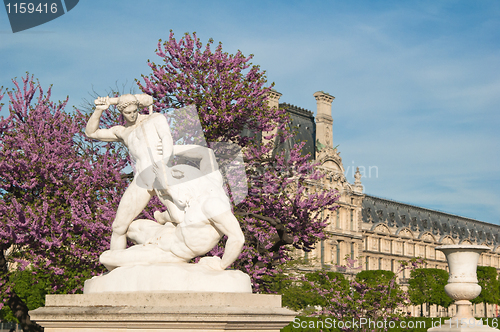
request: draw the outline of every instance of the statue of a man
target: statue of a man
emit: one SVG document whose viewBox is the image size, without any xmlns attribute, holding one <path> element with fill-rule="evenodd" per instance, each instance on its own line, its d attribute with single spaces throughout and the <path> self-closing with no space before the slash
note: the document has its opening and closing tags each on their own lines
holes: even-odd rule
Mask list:
<svg viewBox="0 0 500 332">
<path fill-rule="evenodd" d="M 186 262 L 192 258 L 206 253 L 216 245 L 223 234 L 228 236 L 225 250 L 222 260 L 215 257 L 205 258 L 201 262 L 215 269 L 224 269 L 235 261 L 242 249 L 244 237 L 237 220 L 232 213 L 229 200 L 223 188 L 222 178 L 212 150 L 199 146 L 174 146 L 167 119 L 161 114 L 152 112 L 153 98 L 148 95 L 132 95 L 128 94 L 115 98 L 103 97 L 96 100 L 96 108 L 89 120 L 85 132 L 88 137 L 104 141 L 122 142 L 127 148 L 135 164 L 135 176 L 121 199 L 113 225 L 110 249 L 101 255 L 101 262 L 110 269 L 120 266 L 142 263 Z M 114 103 L 126 121 L 124 126 L 119 125 L 106 129 L 98 129 L 102 112 Z M 167 209 L 164 213 L 155 212 L 155 218 L 158 222 L 150 220 L 134 220 L 154 195 L 158 196 Z M 168 162 L 174 154 L 189 159 L 199 161 L 200 169 L 186 165 L 179 165 L 169 168 Z M 150 107 L 150 115 L 139 114 L 138 107 Z M 127 236 L 139 245 L 126 249 Z"/>
<path fill-rule="evenodd" d="M 131 156 L 135 163 L 135 177 L 125 192 L 120 202 L 115 219 L 112 225 L 113 230 L 110 243 L 110 250 L 126 249 L 126 233 L 130 224 L 147 205 L 152 196 L 156 195 L 154 184 L 156 178 L 155 169 L 164 157 L 167 161 L 172 155 L 173 143 L 169 126 L 165 117 L 159 113 L 155 113 L 147 115 L 139 114 L 138 107 L 151 107 L 153 103 L 153 98 L 147 94 L 137 95 L 126 94 L 117 98 L 101 97 L 96 100 L 96 107 L 87 124 L 85 132 L 88 137 L 107 142 L 120 142 L 127 147 Z M 125 126 L 119 125 L 104 129 L 99 128 L 101 113 L 114 103 L 125 119 Z M 162 148 L 162 155 L 154 148 L 160 144 Z"/>
</svg>

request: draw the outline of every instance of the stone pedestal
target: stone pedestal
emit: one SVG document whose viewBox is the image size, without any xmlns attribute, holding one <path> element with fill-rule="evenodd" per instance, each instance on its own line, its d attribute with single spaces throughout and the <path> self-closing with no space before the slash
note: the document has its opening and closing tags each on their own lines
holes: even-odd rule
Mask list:
<svg viewBox="0 0 500 332">
<path fill-rule="evenodd" d="M 45 328 L 45 332 L 120 332 L 124 331 L 145 332 L 179 332 L 198 331 L 202 332 L 235 331 L 248 331 L 277 332 L 294 319 L 295 315 L 293 311 L 281 307 L 281 296 L 244 293 L 188 293 L 184 292 L 154 293 L 142 293 L 110 293 L 66 295 L 46 295 L 46 306 L 29 312 L 32 319 Z"/>
<path fill-rule="evenodd" d="M 84 288 L 84 294 L 99 293 L 134 292 L 148 292 L 152 293 L 157 292 L 207 292 L 252 293 L 252 287 L 250 277 L 241 271 L 237 270 L 226 270 L 216 271 L 199 264 L 176 263 L 178 264 L 155 264 L 118 267 L 110 272 L 85 281 Z"/>
</svg>

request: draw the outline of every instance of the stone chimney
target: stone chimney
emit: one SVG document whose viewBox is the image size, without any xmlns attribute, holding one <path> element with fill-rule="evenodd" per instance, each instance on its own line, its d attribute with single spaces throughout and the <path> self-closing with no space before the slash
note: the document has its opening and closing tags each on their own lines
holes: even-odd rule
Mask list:
<svg viewBox="0 0 500 332">
<path fill-rule="evenodd" d="M 270 90 L 270 91 L 267 96 L 267 100 L 268 104 L 271 109 L 278 109 L 279 107 L 279 100 L 282 95 L 282 94 L 274 90 Z M 269 141 L 265 139 L 264 136 L 268 136 L 272 134 L 276 134 L 277 128 L 276 126 L 273 131 L 269 132 L 263 132 L 263 142 Z"/>
<path fill-rule="evenodd" d="M 278 108 L 279 106 L 279 100 L 282 95 L 282 94 L 274 90 L 270 90 L 269 94 L 268 92 L 267 100 L 270 108 Z"/>
<path fill-rule="evenodd" d="M 322 91 L 318 91 L 313 94 L 317 102 L 316 130 L 316 140 L 321 144 L 327 147 L 333 148 L 332 133 L 332 129 L 333 119 L 331 113 L 332 101 L 336 98 Z"/>
</svg>

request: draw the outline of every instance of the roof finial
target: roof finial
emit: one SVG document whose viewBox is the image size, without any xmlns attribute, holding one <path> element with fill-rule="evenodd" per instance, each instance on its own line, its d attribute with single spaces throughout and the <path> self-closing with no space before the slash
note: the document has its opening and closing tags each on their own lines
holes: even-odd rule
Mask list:
<svg viewBox="0 0 500 332">
<path fill-rule="evenodd" d="M 355 180 L 354 185 L 354 191 L 361 192 L 363 192 L 363 186 L 361 180 L 362 176 L 360 171 L 358 166 L 354 175 Z"/>
</svg>

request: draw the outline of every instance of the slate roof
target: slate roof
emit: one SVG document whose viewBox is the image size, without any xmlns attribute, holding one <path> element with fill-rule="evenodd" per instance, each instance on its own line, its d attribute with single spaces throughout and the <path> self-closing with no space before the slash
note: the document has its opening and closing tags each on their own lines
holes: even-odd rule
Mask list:
<svg viewBox="0 0 500 332">
<path fill-rule="evenodd" d="M 305 144 L 302 150 L 303 155 L 310 154 L 309 160 L 315 160 L 316 144 L 315 145 L 316 137 L 316 126 L 313 113 L 311 111 L 286 103 L 282 103 L 278 106 L 285 109 L 290 116 L 291 120 L 289 127 L 295 134 L 292 138 L 276 146 L 274 151 L 281 151 L 284 149 L 288 152 L 296 143 L 305 142 Z"/>
<path fill-rule="evenodd" d="M 500 226 L 473 219 L 415 206 L 369 195 L 365 195 L 362 205 L 362 222 L 373 224 L 381 223 L 385 224 L 389 227 L 408 228 L 415 234 L 431 233 L 438 239 L 448 235 L 452 237 L 457 243 L 464 240 L 468 239 L 475 244 L 486 244 L 496 246 L 500 244 Z"/>
</svg>

